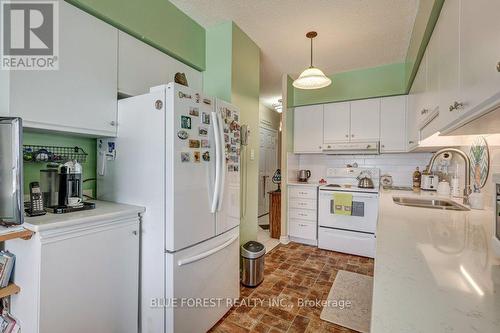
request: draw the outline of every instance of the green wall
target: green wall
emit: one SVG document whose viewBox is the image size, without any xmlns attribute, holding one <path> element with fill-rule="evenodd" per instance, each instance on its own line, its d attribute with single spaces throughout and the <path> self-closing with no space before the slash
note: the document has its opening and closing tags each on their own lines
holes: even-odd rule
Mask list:
<svg viewBox="0 0 500 333">
<path fill-rule="evenodd" d="M 120 29 L 177 59 L 199 70 L 205 70 L 205 29 L 167 0 L 65 0 L 68 2 Z"/>
<path fill-rule="evenodd" d="M 96 139 L 73 136 L 58 134 L 52 134 L 33 132 L 24 129 L 23 138 L 23 144 L 42 145 L 48 145 L 68 147 L 73 147 L 77 146 L 82 148 L 88 155 L 86 162 L 82 165 L 83 169 L 83 179 L 96 178 Z M 40 169 L 46 169 L 46 163 L 38 163 L 24 162 L 24 193 L 29 194 L 29 183 L 33 181 L 40 181 Z M 84 189 L 93 190 L 95 194 L 95 182 L 90 182 L 90 181 L 84 184 Z"/>
<path fill-rule="evenodd" d="M 248 125 L 251 131 L 248 145 L 242 148 L 241 155 L 242 215 L 240 226 L 240 242 L 244 243 L 250 240 L 257 240 L 258 185 L 259 138 L 258 136 L 259 116 L 260 66 L 260 51 L 257 45 L 237 26 L 232 22 L 225 22 L 214 27 L 207 29 L 207 52 L 206 56 L 207 70 L 204 74 L 204 89 L 205 93 L 218 97 L 231 103 L 239 108 L 241 123 Z M 255 158 L 250 160 L 250 153 L 253 149 Z"/>
<path fill-rule="evenodd" d="M 362 69 L 345 72 L 337 73 L 331 76 L 332 82 L 330 86 L 321 89 L 311 90 L 305 90 L 293 88 L 293 106 L 314 104 L 352 100 L 384 96 L 399 95 L 405 93 L 405 87 L 404 80 L 406 67 L 404 63 L 387 65 L 371 68 Z"/>
</svg>

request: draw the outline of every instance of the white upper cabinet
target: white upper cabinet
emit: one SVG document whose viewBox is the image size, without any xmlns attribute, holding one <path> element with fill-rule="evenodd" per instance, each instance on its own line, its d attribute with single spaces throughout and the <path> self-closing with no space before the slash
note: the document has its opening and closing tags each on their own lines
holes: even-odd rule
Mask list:
<svg viewBox="0 0 500 333">
<path fill-rule="evenodd" d="M 488 108 L 492 102 L 498 102 L 500 97 L 492 98 L 495 95 L 500 95 L 500 67 L 496 67 L 500 65 L 500 22 L 499 18 L 500 10 L 500 1 L 496 0 L 461 0 L 460 29 L 460 47 L 461 77 L 461 86 L 463 91 L 464 113 L 479 107 L 483 107 Z"/>
<path fill-rule="evenodd" d="M 312 105 L 308 106 L 296 107 L 294 110 L 294 153 L 315 153 L 322 152 L 323 142 L 323 105 Z"/>
<path fill-rule="evenodd" d="M 417 147 L 419 140 L 419 126 L 424 115 L 429 112 L 423 106 L 425 102 L 425 96 L 427 80 L 427 75 L 426 56 L 424 56 L 421 62 L 413 82 L 408 98 L 407 126 L 407 152 Z"/>
<path fill-rule="evenodd" d="M 324 105 L 324 121 L 323 126 L 324 144 L 333 143 L 349 141 L 350 135 L 350 102 L 343 102 L 339 103 L 332 103 Z"/>
<path fill-rule="evenodd" d="M 94 136 L 116 136 L 117 102 L 117 63 L 118 33 L 117 29 L 65 2 L 59 1 L 59 70 L 50 71 L 15 71 L 11 72 L 10 115 L 23 117 L 25 127 L 83 134 Z"/>
<path fill-rule="evenodd" d="M 454 0 L 452 1 L 445 1 L 440 16 L 433 34 L 433 38 L 439 40 L 439 64 L 436 70 L 439 74 L 439 104 L 440 114 L 439 116 L 441 125 L 445 125 L 458 117 L 462 111 L 460 105 L 463 101 L 460 94 L 460 47 L 459 21 L 460 7 L 460 1 Z"/>
<path fill-rule="evenodd" d="M 185 73 L 190 88 L 200 91 L 202 90 L 202 73 L 188 66 L 143 42 L 121 31 L 119 32 L 118 55 L 119 62 L 118 75 L 118 92 L 131 96 L 147 93 L 151 87 L 175 81 L 174 77 L 177 72 Z"/>
<path fill-rule="evenodd" d="M 372 99 L 353 101 L 351 103 L 350 137 L 351 141 L 378 141 L 380 137 L 380 98 Z"/>
<path fill-rule="evenodd" d="M 380 148 L 381 152 L 406 152 L 406 112 L 407 96 L 394 96 L 396 97 L 383 98 L 381 99 L 380 114 Z"/>
</svg>

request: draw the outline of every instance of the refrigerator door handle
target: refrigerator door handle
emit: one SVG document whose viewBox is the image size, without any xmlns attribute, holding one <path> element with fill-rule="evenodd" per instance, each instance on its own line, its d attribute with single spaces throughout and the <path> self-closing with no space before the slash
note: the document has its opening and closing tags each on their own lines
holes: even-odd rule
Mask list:
<svg viewBox="0 0 500 333">
<path fill-rule="evenodd" d="M 214 128 L 215 146 L 215 163 L 216 171 L 213 197 L 212 199 L 211 212 L 214 213 L 216 212 L 218 205 L 217 207 L 219 197 L 220 189 L 220 182 L 221 172 L 220 159 L 222 156 L 222 152 L 220 138 L 220 130 L 217 116 L 216 112 L 212 112 L 211 115 L 213 123 Z"/>
<path fill-rule="evenodd" d="M 219 123 L 218 127 L 219 127 L 220 140 L 221 144 L 221 152 L 220 156 L 221 156 L 220 164 L 221 168 L 220 187 L 220 191 L 218 201 L 217 211 L 220 211 L 223 201 L 225 184 L 226 166 L 226 161 L 225 146 L 223 126 L 224 122 L 222 118 L 220 113 L 217 113 L 217 119 Z"/>
<path fill-rule="evenodd" d="M 238 239 L 239 235 L 236 235 L 224 243 L 210 250 L 193 256 L 185 259 L 182 259 L 177 262 L 178 266 L 184 266 L 203 259 L 212 255 L 222 250 L 230 245 L 237 239 Z"/>
</svg>

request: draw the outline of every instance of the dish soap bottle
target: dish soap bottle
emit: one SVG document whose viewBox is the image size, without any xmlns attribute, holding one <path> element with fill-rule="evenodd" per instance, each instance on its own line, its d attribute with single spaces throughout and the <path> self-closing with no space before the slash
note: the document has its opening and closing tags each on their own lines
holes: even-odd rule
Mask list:
<svg viewBox="0 0 500 333">
<path fill-rule="evenodd" d="M 421 181 L 421 172 L 419 171 L 419 167 L 416 167 L 416 169 L 413 174 L 413 190 L 414 192 L 418 192 L 420 191 Z"/>
</svg>

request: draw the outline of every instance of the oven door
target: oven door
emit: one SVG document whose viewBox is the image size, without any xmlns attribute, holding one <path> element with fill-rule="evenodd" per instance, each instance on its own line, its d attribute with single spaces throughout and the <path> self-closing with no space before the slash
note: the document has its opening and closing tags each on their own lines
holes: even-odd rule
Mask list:
<svg viewBox="0 0 500 333">
<path fill-rule="evenodd" d="M 334 214 L 334 193 L 337 191 L 320 190 L 319 193 L 318 222 L 320 227 L 333 228 L 346 230 L 359 231 L 369 233 L 375 233 L 378 218 L 379 196 L 377 193 L 370 193 L 352 192 L 353 196 L 352 212 L 351 216 Z"/>
</svg>

